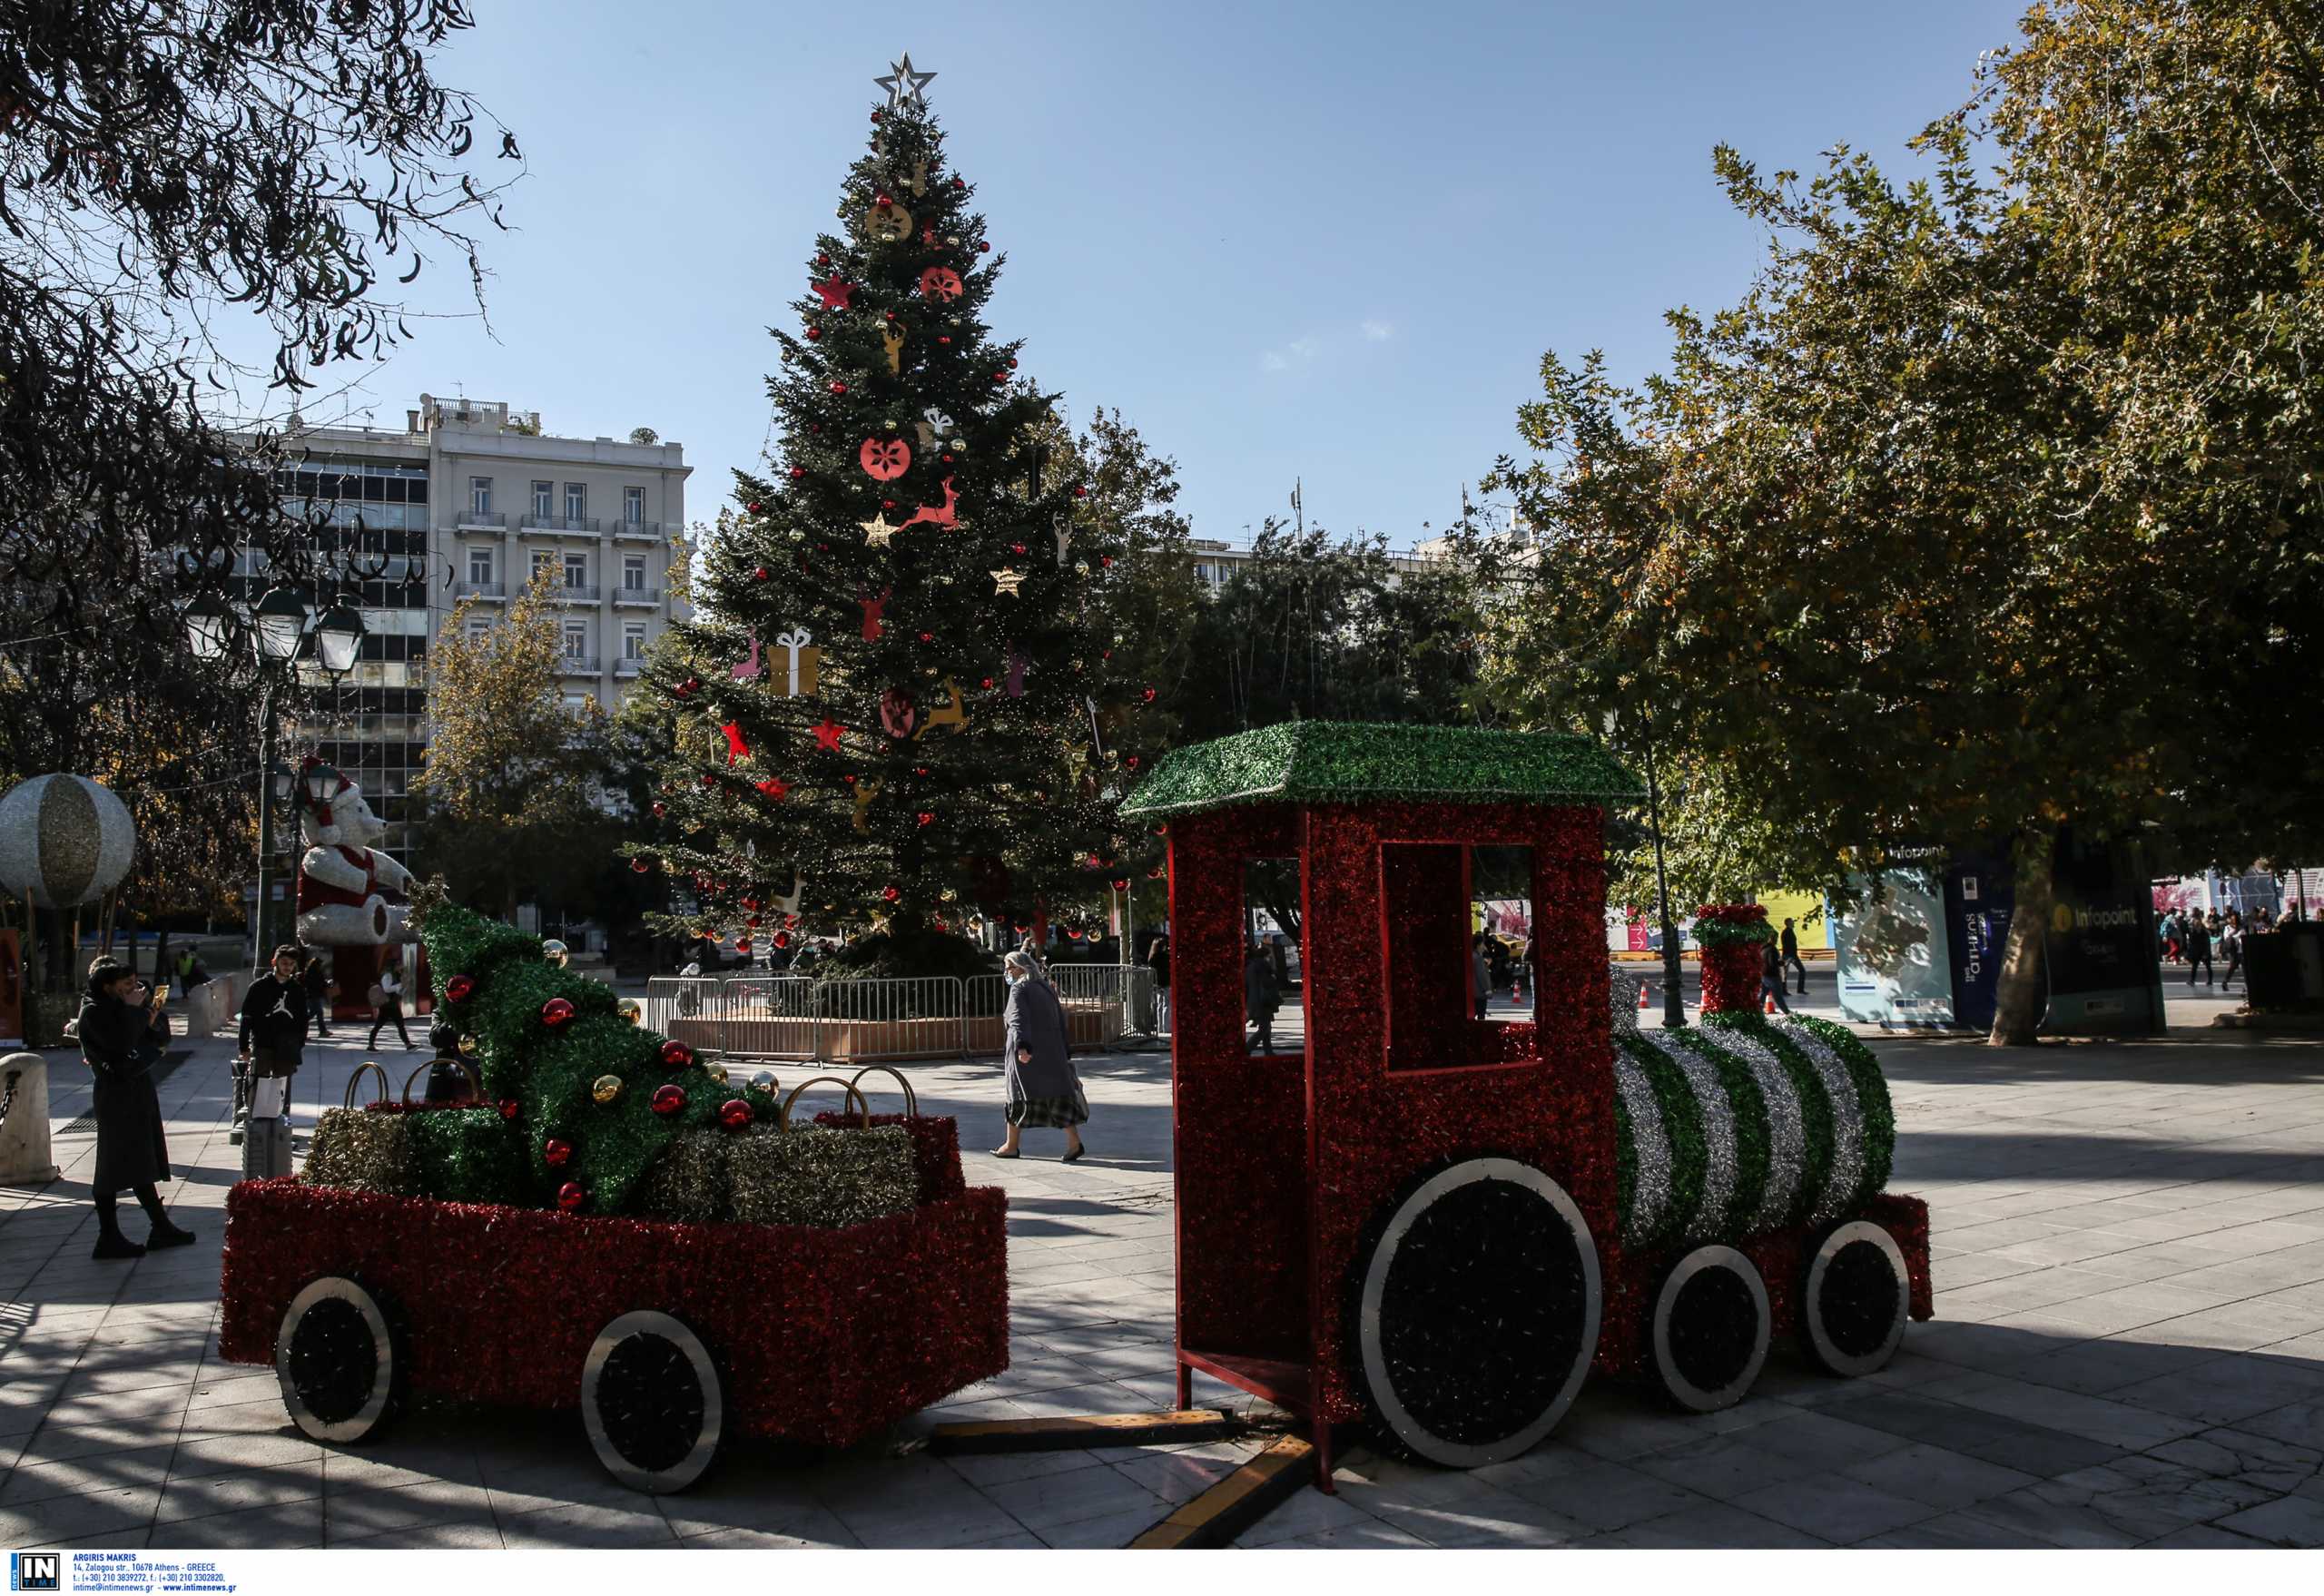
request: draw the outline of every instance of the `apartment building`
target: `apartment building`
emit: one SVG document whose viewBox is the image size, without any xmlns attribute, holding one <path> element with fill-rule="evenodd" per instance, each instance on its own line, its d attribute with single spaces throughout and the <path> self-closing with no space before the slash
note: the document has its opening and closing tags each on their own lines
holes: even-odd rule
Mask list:
<svg viewBox="0 0 2324 1596">
<path fill-rule="evenodd" d="M 575 708 L 591 697 L 610 709 L 638 677 L 646 648 L 682 611 L 672 597 L 670 574 L 685 523 L 682 445 L 549 436 L 537 412 L 514 411 L 504 403 L 422 396 L 402 429 L 307 426 L 293 431 L 283 484 L 287 507 L 346 530 L 359 573 L 366 632 L 356 669 L 323 697 L 321 714 L 296 733 L 357 780 L 389 830 L 383 847 L 402 857 L 410 852 L 409 783 L 422 767 L 427 740 L 426 657 L 461 599 L 472 599 L 468 626 L 488 629 L 537 571 L 546 571 L 556 592 L 564 697 Z"/>
</svg>

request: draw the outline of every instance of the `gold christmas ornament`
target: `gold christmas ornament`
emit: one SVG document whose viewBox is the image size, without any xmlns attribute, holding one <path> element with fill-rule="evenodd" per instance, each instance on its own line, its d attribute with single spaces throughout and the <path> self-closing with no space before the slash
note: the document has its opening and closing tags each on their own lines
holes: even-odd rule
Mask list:
<svg viewBox="0 0 2324 1596">
<path fill-rule="evenodd" d="M 458 1050 L 463 1057 L 474 1057 L 479 1049 L 476 1037 L 465 1035 L 459 1038 L 458 1045 Z"/>
<path fill-rule="evenodd" d="M 592 1097 L 598 1105 L 608 1105 L 615 1101 L 624 1091 L 624 1083 L 618 1075 L 606 1074 L 596 1079 L 592 1087 Z"/>
<path fill-rule="evenodd" d="M 894 242 L 910 238 L 914 231 L 912 218 L 908 211 L 891 202 L 885 203 L 874 202 L 867 215 L 866 227 L 871 237 L 879 241 Z"/>
<path fill-rule="evenodd" d="M 570 959 L 570 953 L 566 944 L 560 940 L 549 939 L 542 943 L 542 953 L 546 961 L 558 968 L 567 968 Z"/>
<path fill-rule="evenodd" d="M 643 1016 L 643 1006 L 635 999 L 622 999 L 617 1003 L 617 1012 L 633 1026 L 642 1025 Z"/>
</svg>

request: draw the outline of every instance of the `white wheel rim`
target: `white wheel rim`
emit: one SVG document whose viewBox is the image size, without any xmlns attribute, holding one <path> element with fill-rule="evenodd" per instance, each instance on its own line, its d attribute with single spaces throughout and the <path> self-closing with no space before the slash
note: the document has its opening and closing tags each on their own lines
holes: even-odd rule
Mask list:
<svg viewBox="0 0 2324 1596">
<path fill-rule="evenodd" d="M 1575 1397 L 1594 1359 L 1603 1306 L 1600 1271 L 1593 1238 L 1578 1207 L 1558 1184 L 1540 1170 L 1510 1158 L 1482 1158 L 1457 1163 L 1426 1180 L 1400 1204 L 1374 1247 L 1366 1268 L 1359 1310 L 1358 1338 L 1364 1369 L 1373 1400 L 1391 1430 L 1418 1455 L 1448 1467 L 1476 1468 L 1522 1455 L 1553 1429 Z M 1498 1180 L 1522 1187 L 1542 1199 L 1569 1226 L 1581 1266 L 1584 1283 L 1584 1320 L 1575 1361 L 1553 1399 L 1535 1419 L 1503 1439 L 1475 1444 L 1455 1443 L 1434 1435 L 1416 1421 L 1397 1395 L 1387 1367 L 1380 1322 L 1382 1303 L 1396 1255 L 1411 1227 L 1428 1208 L 1453 1189 L 1482 1180 Z"/>
<path fill-rule="evenodd" d="M 299 1292 L 284 1313 L 275 1345 L 275 1364 L 284 1405 L 302 1433 L 316 1440 L 343 1443 L 361 1440 L 379 1424 L 391 1397 L 396 1374 L 393 1341 L 383 1312 L 375 1298 L 359 1283 L 344 1277 L 325 1276 L 311 1282 Z M 357 1413 L 340 1421 L 328 1421 L 314 1414 L 297 1387 L 291 1373 L 291 1349 L 296 1332 L 312 1307 L 327 1300 L 343 1303 L 358 1311 L 370 1333 L 375 1354 L 374 1381 L 368 1399 Z"/>
<path fill-rule="evenodd" d="M 1815 1357 L 1833 1373 L 1853 1378 L 1876 1372 L 1886 1364 L 1901 1342 L 1908 1313 L 1909 1278 L 1901 1249 L 1885 1228 L 1870 1221 L 1854 1220 L 1835 1228 L 1818 1246 L 1807 1272 L 1801 1315 Z M 1886 1259 L 1897 1290 L 1897 1310 L 1879 1346 L 1868 1353 L 1853 1355 L 1841 1351 L 1832 1339 L 1823 1316 L 1821 1293 L 1830 1265 L 1845 1248 L 1860 1241 L 1875 1245 Z"/>
<path fill-rule="evenodd" d="M 719 1443 L 723 1416 L 723 1394 L 714 1366 L 705 1347 L 687 1325 L 668 1314 L 641 1309 L 620 1315 L 601 1329 L 587 1355 L 582 1377 L 581 1408 L 587 1435 L 602 1464 L 620 1482 L 637 1490 L 657 1493 L 682 1490 L 707 1469 Z M 607 1361 L 620 1345 L 635 1335 L 655 1335 L 675 1345 L 690 1364 L 703 1394 L 704 1412 L 701 1430 L 691 1450 L 675 1463 L 659 1471 L 641 1467 L 622 1455 L 605 1430 L 598 1392 Z"/>
<path fill-rule="evenodd" d="M 1652 1353 L 1657 1374 L 1672 1398 L 1689 1412 L 1709 1413 L 1728 1407 L 1743 1399 L 1762 1371 L 1771 1343 L 1770 1304 L 1761 1275 L 1748 1258 L 1731 1247 L 1715 1245 L 1699 1247 L 1681 1259 L 1666 1278 L 1654 1304 L 1652 1321 Z M 1670 1342 L 1671 1322 L 1683 1288 L 1697 1276 L 1709 1269 L 1722 1269 L 1738 1276 L 1749 1293 L 1757 1314 L 1753 1348 L 1743 1369 L 1727 1385 L 1714 1390 L 1696 1385 L 1680 1372 Z"/>
</svg>

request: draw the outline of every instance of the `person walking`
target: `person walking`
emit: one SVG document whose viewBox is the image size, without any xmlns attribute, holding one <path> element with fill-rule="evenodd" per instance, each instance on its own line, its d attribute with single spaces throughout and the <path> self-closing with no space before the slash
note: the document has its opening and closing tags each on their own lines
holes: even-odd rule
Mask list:
<svg viewBox="0 0 2324 1596">
<path fill-rule="evenodd" d="M 254 981 L 241 1006 L 238 1053 L 242 1071 L 252 1080 L 289 1080 L 302 1061 L 310 1017 L 307 985 L 301 971 L 299 948 L 287 944 L 275 951 L 269 974 Z"/>
<path fill-rule="evenodd" d="M 1272 1025 L 1280 1003 L 1280 989 L 1265 949 L 1256 941 L 1247 950 L 1244 976 L 1246 1019 L 1255 1028 L 1253 1036 L 1246 1044 L 1246 1049 L 1273 1055 Z"/>
<path fill-rule="evenodd" d="M 1067 1022 L 1059 1000 L 1030 955 L 1020 950 L 1005 955 L 1004 969 L 1009 990 L 1004 1012 L 1007 1135 L 1003 1145 L 992 1152 L 999 1158 L 1019 1158 L 1021 1132 L 1026 1128 L 1062 1128 L 1068 1138 L 1062 1163 L 1079 1161 L 1086 1150 L 1078 1128 L 1090 1118 L 1086 1097 L 1071 1060 Z"/>
<path fill-rule="evenodd" d="M 1170 1009 L 1171 978 L 1171 961 L 1169 939 L 1167 933 L 1157 936 L 1150 945 L 1147 962 L 1153 974 L 1155 989 L 1155 1012 L 1154 1031 L 1157 1036 L 1171 1033 L 1172 1018 Z"/>
<path fill-rule="evenodd" d="M 97 1141 L 92 1185 L 99 1231 L 93 1259 L 129 1259 L 143 1256 L 148 1249 L 188 1245 L 197 1237 L 170 1220 L 156 1187 L 171 1177 L 164 1126 L 151 1070 L 162 1056 L 170 1031 L 165 1009 L 167 987 L 150 992 L 145 983 L 117 960 L 103 956 L 92 964 L 75 1030 L 83 1058 L 93 1072 Z M 146 1244 L 131 1242 L 119 1229 L 115 1199 L 122 1189 L 132 1190 L 152 1226 Z"/>
<path fill-rule="evenodd" d="M 1807 973 L 1799 955 L 1798 942 L 1793 918 L 1785 918 L 1780 934 L 1780 951 L 1783 969 L 1787 971 L 1796 971 L 1798 982 L 1797 994 L 1805 996 L 1807 992 Z"/>
<path fill-rule="evenodd" d="M 382 967 L 377 985 L 380 997 L 366 1049 L 377 1049 L 380 1029 L 392 1021 L 405 1051 L 412 1050 L 413 1045 L 406 1029 L 400 999 L 402 990 L 399 975 L 392 963 Z"/>
<path fill-rule="evenodd" d="M 2223 921 L 2220 939 L 2220 949 L 2227 960 L 2226 969 L 2219 982 L 2223 995 L 2242 964 L 2243 935 L 2240 914 L 2231 911 Z"/>
<path fill-rule="evenodd" d="M 2213 976 L 2210 930 L 2200 914 L 2189 914 L 2182 931 L 2182 942 L 2189 971 L 2187 983 L 2191 989 L 2195 983 L 2195 970 L 2198 964 L 2202 968 L 2205 986 L 2213 985 Z"/>
<path fill-rule="evenodd" d="M 307 953 L 303 970 L 302 981 L 309 1003 L 313 1035 L 320 1039 L 329 1039 L 328 1021 L 330 1009 L 331 985 L 330 972 L 320 954 L 310 950 Z"/>
<path fill-rule="evenodd" d="M 1491 966 L 1486 950 L 1486 937 L 1481 933 L 1472 937 L 1470 954 L 1472 988 L 1474 1018 L 1479 1020 L 1485 1020 L 1492 989 Z"/>
<path fill-rule="evenodd" d="M 1780 1010 L 1787 1015 L 1791 1012 L 1786 997 L 1787 986 L 1782 957 L 1776 943 L 1762 944 L 1763 952 L 1761 990 L 1761 1008 L 1770 997 Z"/>
</svg>

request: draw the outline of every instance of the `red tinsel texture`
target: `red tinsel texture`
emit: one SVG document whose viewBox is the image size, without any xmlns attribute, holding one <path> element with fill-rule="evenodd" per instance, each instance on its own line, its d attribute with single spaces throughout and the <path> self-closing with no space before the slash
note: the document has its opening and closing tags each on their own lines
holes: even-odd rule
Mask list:
<svg viewBox="0 0 2324 1596">
<path fill-rule="evenodd" d="M 1700 953 L 1702 1013 L 1709 1014 L 1728 1011 L 1756 1011 L 1760 987 L 1764 956 L 1759 943 L 1746 943 L 1703 947 Z"/>
<path fill-rule="evenodd" d="M 1610 1373 L 1639 1366 L 1647 1297 L 1676 1255 L 1626 1259 L 1618 1241 L 1608 970 L 1603 948 L 1602 815 L 1596 807 L 1384 805 L 1251 806 L 1181 817 L 1170 823 L 1179 1347 L 1188 1352 L 1285 1362 L 1312 1371 L 1310 1402 L 1327 1423 L 1361 1418 L 1348 1306 L 1371 1227 L 1415 1174 L 1462 1158 L 1513 1157 L 1549 1173 L 1577 1203 L 1598 1246 L 1608 1299 L 1597 1364 Z M 1475 1022 L 1465 1011 L 1465 893 L 1444 917 L 1426 908 L 1424 887 L 1457 881 L 1448 857 L 1382 843 L 1531 846 L 1537 975 L 1534 1022 Z M 1241 931 L 1246 861 L 1305 854 L 1302 914 L 1307 1054 L 1246 1057 Z M 1915 1199 L 1882 1196 L 1864 1210 L 1895 1232 L 1911 1267 L 1913 1314 L 1928 1316 L 1926 1208 Z M 1765 1273 L 1781 1330 L 1795 1314 L 1807 1236 L 1782 1232 L 1746 1247 Z M 1749 983 L 1742 1001 L 1757 992 L 1758 947 L 1748 945 Z"/>
<path fill-rule="evenodd" d="M 414 1394 L 544 1409 L 576 1406 L 587 1348 L 605 1324 L 630 1309 L 660 1308 L 689 1325 L 720 1361 L 731 1422 L 740 1433 L 843 1447 L 1009 1365 L 1004 1192 L 997 1188 L 962 1189 L 955 1132 L 949 1170 L 921 1167 L 922 1189 L 953 1192 L 908 1213 L 839 1229 L 654 1222 L 397 1197 L 306 1186 L 292 1178 L 244 1182 L 230 1190 L 222 1287 L 221 1353 L 230 1362 L 269 1364 L 281 1315 L 297 1291 L 320 1275 L 354 1276 L 399 1315 Z M 921 1158 L 946 1146 L 950 1120 L 910 1122 Z"/>
</svg>

